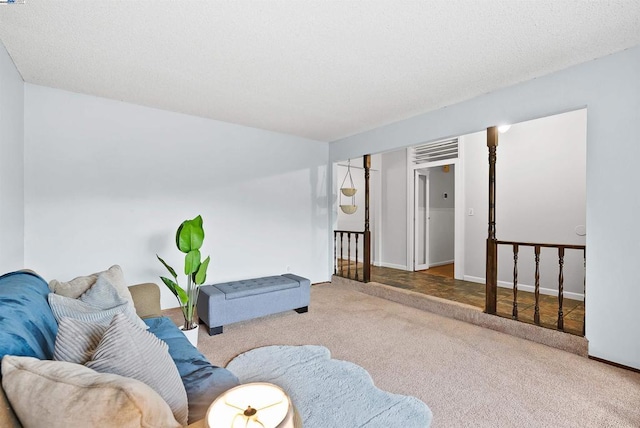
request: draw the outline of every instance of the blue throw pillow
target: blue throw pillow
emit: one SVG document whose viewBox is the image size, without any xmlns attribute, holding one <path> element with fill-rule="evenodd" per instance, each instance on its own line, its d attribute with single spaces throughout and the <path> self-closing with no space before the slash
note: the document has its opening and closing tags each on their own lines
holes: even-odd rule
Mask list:
<svg viewBox="0 0 640 428">
<path fill-rule="evenodd" d="M 205 417 L 209 406 L 219 395 L 235 386 L 239 385 L 237 377 L 227 369 L 214 366 L 209 362 L 205 356 L 196 349 L 170 319 L 166 317 L 146 318 L 144 322 L 149 326 L 149 331 L 169 345 L 169 352 L 179 372 L 187 394 L 188 399 L 189 415 L 188 422 L 192 423 Z"/>
<path fill-rule="evenodd" d="M 57 328 L 57 324 L 48 304 L 47 297 L 50 291 L 46 282 L 36 274 L 30 272 L 20 271 L 10 273 L 0 276 L 0 359 L 6 355 L 28 356 L 43 359 L 52 359 Z"/>
</svg>

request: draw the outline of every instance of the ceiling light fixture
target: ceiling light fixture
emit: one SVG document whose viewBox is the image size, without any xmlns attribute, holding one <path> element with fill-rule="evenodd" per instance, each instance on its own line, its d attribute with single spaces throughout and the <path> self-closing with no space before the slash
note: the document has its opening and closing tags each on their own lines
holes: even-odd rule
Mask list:
<svg viewBox="0 0 640 428">
<path fill-rule="evenodd" d="M 507 124 L 502 125 L 498 126 L 498 129 L 499 133 L 505 133 L 510 129 L 511 125 Z"/>
</svg>

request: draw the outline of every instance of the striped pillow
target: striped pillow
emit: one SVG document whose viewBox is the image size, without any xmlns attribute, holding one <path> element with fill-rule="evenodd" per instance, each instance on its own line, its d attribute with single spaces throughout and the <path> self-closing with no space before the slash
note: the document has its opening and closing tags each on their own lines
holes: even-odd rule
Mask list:
<svg viewBox="0 0 640 428">
<path fill-rule="evenodd" d="M 123 314 L 116 314 L 108 329 L 103 336 L 91 360 L 84 365 L 98 372 L 116 374 L 138 380 L 146 384 L 156 391 L 167 403 L 172 410 L 176 420 L 182 424 L 187 426 L 188 412 L 187 395 L 178 370 L 168 351 L 168 345 L 153 334 L 138 328 Z"/>
<path fill-rule="evenodd" d="M 147 329 L 148 327 L 137 315 L 134 306 L 124 298 L 120 297 L 116 289 L 102 273 L 98 278 L 95 284 L 77 299 L 66 297 L 51 292 L 48 296 L 49 304 L 56 319 L 59 323 L 62 318 L 66 317 L 102 325 L 108 327 L 113 317 L 118 313 L 123 313 L 130 318 L 132 322 L 140 328 Z"/>
<path fill-rule="evenodd" d="M 57 361 L 65 361 L 80 364 L 84 364 L 91 360 L 94 352 L 107 329 L 105 326 L 65 317 L 60 320 L 57 336 L 56 335 L 55 344 L 53 359 Z"/>
</svg>

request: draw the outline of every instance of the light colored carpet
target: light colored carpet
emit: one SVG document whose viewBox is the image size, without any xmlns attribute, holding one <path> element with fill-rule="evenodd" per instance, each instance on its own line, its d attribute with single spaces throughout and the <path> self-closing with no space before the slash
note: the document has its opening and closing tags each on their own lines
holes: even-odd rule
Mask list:
<svg viewBox="0 0 640 428">
<path fill-rule="evenodd" d="M 268 382 L 278 385 L 288 393 L 300 414 L 304 428 L 365 428 L 387 428 L 397 426 L 405 428 L 425 428 L 429 426 L 432 416 L 430 409 L 421 401 L 413 397 L 385 392 L 375 387 L 369 374 L 361 367 L 350 362 L 331 359 L 330 351 L 323 346 L 306 345 L 302 346 L 268 346 L 255 349 L 234 358 L 226 367 L 237 375 L 241 383 L 258 382 Z"/>
<path fill-rule="evenodd" d="M 379 283 L 371 282 L 367 284 L 334 276 L 331 282 L 344 288 L 351 289 L 433 313 L 473 324 L 539 343 L 586 357 L 588 356 L 588 340 L 578 336 L 509 319 L 484 313 L 482 309 L 466 304 L 395 287 Z"/>
<path fill-rule="evenodd" d="M 225 326 L 223 335 L 209 337 L 203 325 L 200 331 L 199 348 L 215 365 L 224 366 L 237 355 L 257 347 L 272 345 L 320 345 L 328 348 L 334 358 L 354 362 L 369 372 L 378 388 L 394 393 L 415 396 L 427 404 L 433 412 L 433 427 L 640 427 L 640 374 L 613 367 L 543 345 L 383 299 L 340 286 L 328 284 L 312 286 L 310 310 L 305 314 L 298 314 L 293 311 Z M 180 310 L 171 310 L 176 319 L 180 320 Z"/>
</svg>

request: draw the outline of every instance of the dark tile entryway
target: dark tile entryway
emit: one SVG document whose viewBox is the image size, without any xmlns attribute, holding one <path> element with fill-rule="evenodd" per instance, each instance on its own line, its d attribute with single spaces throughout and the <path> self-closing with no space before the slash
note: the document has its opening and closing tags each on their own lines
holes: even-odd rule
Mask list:
<svg viewBox="0 0 640 428">
<path fill-rule="evenodd" d="M 484 309 L 485 305 L 485 285 L 477 283 L 453 279 L 453 264 L 423 271 L 415 272 L 372 266 L 371 275 L 371 281 L 387 285 L 463 303 Z M 584 306 L 582 301 L 573 300 L 565 297 L 563 302 L 564 312 L 564 331 L 582 337 L 584 313 Z M 541 326 L 552 329 L 557 329 L 558 307 L 558 297 L 540 294 L 540 316 Z M 518 290 L 518 319 L 523 322 L 534 324 L 533 320 L 535 299 L 533 293 Z M 498 287 L 497 315 L 507 318 L 512 318 L 513 298 L 513 289 Z"/>
</svg>

